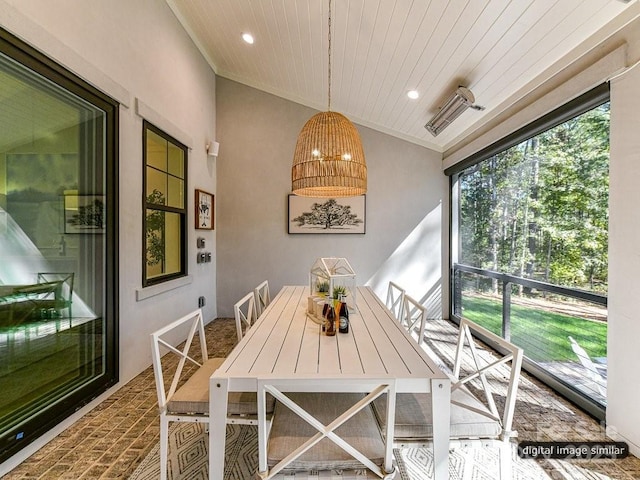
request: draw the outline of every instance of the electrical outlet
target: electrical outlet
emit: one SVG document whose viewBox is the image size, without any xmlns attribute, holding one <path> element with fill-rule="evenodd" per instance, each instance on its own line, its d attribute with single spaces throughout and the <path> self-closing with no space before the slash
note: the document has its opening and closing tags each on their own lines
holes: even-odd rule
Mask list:
<svg viewBox="0 0 640 480">
<path fill-rule="evenodd" d="M 206 300 L 204 296 L 200 296 L 198 299 L 198 307 L 200 308 L 205 306 L 206 302 Z"/>
</svg>

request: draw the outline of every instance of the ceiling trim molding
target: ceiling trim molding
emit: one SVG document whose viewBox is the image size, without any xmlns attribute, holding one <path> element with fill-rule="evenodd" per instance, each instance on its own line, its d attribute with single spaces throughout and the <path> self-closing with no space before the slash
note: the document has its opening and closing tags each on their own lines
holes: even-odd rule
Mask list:
<svg viewBox="0 0 640 480">
<path fill-rule="evenodd" d="M 218 68 L 208 53 L 206 49 L 199 40 L 197 36 L 190 26 L 173 0 L 165 0 L 167 4 L 181 25 L 196 47 L 215 74 L 218 74 Z"/>
</svg>

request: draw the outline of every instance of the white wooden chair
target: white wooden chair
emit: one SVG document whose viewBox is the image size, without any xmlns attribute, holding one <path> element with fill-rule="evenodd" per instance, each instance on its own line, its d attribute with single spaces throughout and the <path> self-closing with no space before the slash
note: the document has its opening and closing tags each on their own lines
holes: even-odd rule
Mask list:
<svg viewBox="0 0 640 480">
<path fill-rule="evenodd" d="M 268 394 L 276 398 L 277 402 L 270 434 L 264 426 L 259 423 L 259 447 L 265 454 L 260 458 L 259 475 L 262 480 L 273 478 L 281 472 L 314 472 L 332 470 L 361 470 L 365 468 L 381 478 L 393 478 L 395 473 L 392 461 L 393 442 L 385 443 L 371 408 L 371 403 L 384 395 L 386 404 L 392 407 L 383 414 L 392 422 L 395 402 L 395 378 L 376 379 L 369 378 L 347 382 L 328 378 L 319 379 L 310 377 L 307 381 L 267 378 L 258 379 L 258 404 L 260 410 Z M 342 393 L 328 393 L 335 389 Z M 321 472 L 318 478 L 326 478 Z M 391 429 L 387 435 L 393 436 Z"/>
<path fill-rule="evenodd" d="M 269 305 L 271 300 L 270 297 L 269 287 L 268 280 L 266 280 L 261 283 L 254 289 L 255 303 L 256 313 L 256 317 L 260 317 L 265 308 Z"/>
<path fill-rule="evenodd" d="M 450 434 L 452 448 L 477 444 L 484 446 L 498 446 L 500 451 L 500 478 L 507 479 L 511 477 L 511 460 L 512 456 L 510 438 L 518 436 L 512 429 L 516 397 L 523 355 L 523 350 L 486 329 L 464 318 L 461 321 L 452 378 Z M 420 444 L 430 444 L 432 440 L 433 422 L 431 410 L 431 394 L 397 394 L 396 399 L 394 442 L 398 447 Z M 487 378 L 489 372 L 510 362 L 503 412 L 499 412 L 494 399 L 494 389 Z M 494 354 L 477 347 L 472 333 L 479 334 L 488 340 L 495 342 L 504 353 Z M 385 428 L 384 415 L 386 407 L 383 397 L 374 402 L 374 411 L 381 427 Z M 476 381 L 474 386 L 478 394 L 474 394 L 467 384 L 472 381 Z M 465 375 L 461 376 L 463 361 L 465 365 Z M 498 377 L 504 378 L 501 372 Z"/>
<path fill-rule="evenodd" d="M 208 382 L 209 376 L 224 362 L 223 358 L 208 358 L 201 310 L 192 312 L 151 334 L 152 355 L 160 415 L 160 479 L 167 479 L 167 465 L 169 422 L 187 422 L 208 423 Z M 178 356 L 179 360 L 174 370 L 169 377 L 171 382 L 168 390 L 166 390 L 163 363 L 167 363 L 168 358 L 162 356 L 161 348 Z M 179 350 L 164 338 L 185 329 L 189 328 L 188 335 L 183 348 Z M 196 366 L 197 370 L 182 387 L 178 388 L 187 362 Z M 195 335 L 199 335 L 200 351 L 200 359 L 196 360 L 192 355 L 191 351 Z M 201 382 L 201 377 L 205 379 L 204 383 Z"/>
<path fill-rule="evenodd" d="M 238 343 L 242 340 L 244 334 L 253 324 L 257 318 L 255 306 L 255 297 L 254 292 L 250 292 L 239 300 L 234 306 L 234 312 L 236 324 Z"/>
<path fill-rule="evenodd" d="M 586 374 L 591 383 L 590 388 L 595 388 L 600 395 L 606 396 L 606 380 L 602 373 L 603 369 L 607 367 L 603 365 L 597 365 L 579 343 L 572 337 L 568 336 L 572 349 L 579 361 L 586 371 Z"/>
<path fill-rule="evenodd" d="M 208 358 L 202 314 L 201 310 L 196 310 L 160 329 L 150 335 L 152 351 L 152 356 L 160 416 L 160 479 L 167 479 L 167 463 L 169 422 L 188 422 L 205 423 L 209 427 L 209 381 L 212 374 L 224 362 L 225 358 Z M 255 393 L 243 392 L 231 392 L 228 399 L 227 423 L 257 424 L 257 398 Z M 168 339 L 182 333 L 188 328 L 186 341 L 181 349 L 174 347 Z M 267 420 L 272 414 L 275 402 L 274 398 L 269 398 L 265 407 Z M 168 361 L 172 356 L 162 354 L 168 352 L 174 354 L 179 358 L 175 365 Z M 184 381 L 191 368 L 184 368 L 189 364 L 194 365 L 198 368 Z M 196 359 L 196 345 L 201 345 Z M 170 382 L 168 389 L 164 374 Z M 194 343 L 197 334 L 198 342 Z"/>
<path fill-rule="evenodd" d="M 404 297 L 404 308 L 402 309 L 403 313 L 401 319 L 402 324 L 413 337 L 413 335 L 417 327 L 418 333 L 417 343 L 421 346 L 424 340 L 424 335 L 426 320 L 426 308 L 410 296 L 405 294 Z"/>
<path fill-rule="evenodd" d="M 405 290 L 397 284 L 391 281 L 390 281 L 388 286 L 386 302 L 386 305 L 393 314 L 399 322 L 403 317 L 403 312 L 405 304 L 404 298 L 406 294 Z"/>
<path fill-rule="evenodd" d="M 53 272 L 39 272 L 37 275 L 37 283 L 39 284 L 51 282 L 59 282 L 59 287 L 54 293 L 53 298 L 49 299 L 48 305 L 47 302 L 43 302 L 40 306 L 48 306 L 55 309 L 59 317 L 62 316 L 61 311 L 68 308 L 67 316 L 71 319 L 72 315 L 71 309 L 73 297 L 74 279 L 74 272 L 68 272 L 59 273 Z"/>
</svg>

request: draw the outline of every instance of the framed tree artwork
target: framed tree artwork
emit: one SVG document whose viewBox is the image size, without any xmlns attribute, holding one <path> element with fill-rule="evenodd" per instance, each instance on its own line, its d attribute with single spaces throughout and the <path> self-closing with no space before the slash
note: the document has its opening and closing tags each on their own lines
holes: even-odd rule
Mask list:
<svg viewBox="0 0 640 480">
<path fill-rule="evenodd" d="M 352 197 L 334 198 L 320 198 L 304 197 L 291 194 L 288 198 L 288 233 L 293 234 L 365 234 L 366 195 Z"/>
<path fill-rule="evenodd" d="M 105 233 L 105 199 L 104 195 L 88 195 L 64 194 L 64 233 L 69 234 L 101 234 Z"/>
<path fill-rule="evenodd" d="M 203 190 L 195 189 L 195 229 L 214 230 L 214 195 Z"/>
</svg>

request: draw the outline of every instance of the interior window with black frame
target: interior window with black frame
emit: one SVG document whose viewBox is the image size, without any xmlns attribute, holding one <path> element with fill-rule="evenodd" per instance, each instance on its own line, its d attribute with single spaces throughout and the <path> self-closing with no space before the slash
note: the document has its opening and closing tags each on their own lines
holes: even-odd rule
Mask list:
<svg viewBox="0 0 640 480">
<path fill-rule="evenodd" d="M 187 147 L 150 123 L 145 121 L 143 126 L 144 164 L 144 234 L 143 247 L 144 251 L 143 278 L 143 286 L 149 286 L 187 275 L 186 259 L 187 191 Z"/>
</svg>

